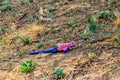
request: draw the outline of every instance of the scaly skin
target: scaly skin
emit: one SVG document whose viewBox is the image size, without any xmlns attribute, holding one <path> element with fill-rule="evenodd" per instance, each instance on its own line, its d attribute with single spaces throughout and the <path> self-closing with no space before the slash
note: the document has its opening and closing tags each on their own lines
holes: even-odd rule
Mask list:
<svg viewBox="0 0 120 80">
<path fill-rule="evenodd" d="M 53 53 L 62 52 L 62 51 L 64 52 L 68 52 L 70 48 L 76 45 L 76 42 L 72 41 L 68 43 L 65 43 L 59 44 L 49 49 L 43 50 L 32 52 L 28 52 L 28 54 L 35 54 L 48 53 Z"/>
<path fill-rule="evenodd" d="M 72 47 L 76 45 L 76 42 L 72 41 L 68 43 L 58 44 L 57 52 L 58 51 L 65 51 Z"/>
</svg>

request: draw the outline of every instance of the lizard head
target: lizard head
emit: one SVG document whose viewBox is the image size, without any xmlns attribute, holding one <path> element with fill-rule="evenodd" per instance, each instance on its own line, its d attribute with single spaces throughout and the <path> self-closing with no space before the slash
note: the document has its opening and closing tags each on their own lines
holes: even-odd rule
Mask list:
<svg viewBox="0 0 120 80">
<path fill-rule="evenodd" d="M 72 47 L 76 45 L 76 42 L 74 41 L 72 41 L 69 43 L 69 47 Z"/>
</svg>

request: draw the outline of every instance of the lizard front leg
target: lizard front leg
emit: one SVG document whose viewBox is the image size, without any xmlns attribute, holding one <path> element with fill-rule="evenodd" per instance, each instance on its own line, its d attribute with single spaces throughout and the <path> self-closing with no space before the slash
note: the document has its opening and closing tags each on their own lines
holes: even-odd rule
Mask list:
<svg viewBox="0 0 120 80">
<path fill-rule="evenodd" d="M 65 53 L 69 52 L 69 48 L 66 48 L 62 51 Z"/>
</svg>

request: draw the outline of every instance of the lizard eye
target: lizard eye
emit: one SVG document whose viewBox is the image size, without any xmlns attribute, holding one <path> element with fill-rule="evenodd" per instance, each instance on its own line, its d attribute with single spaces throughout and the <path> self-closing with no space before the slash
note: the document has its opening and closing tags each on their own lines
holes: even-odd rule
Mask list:
<svg viewBox="0 0 120 80">
<path fill-rule="evenodd" d="M 72 44 L 74 44 L 73 41 Z"/>
<path fill-rule="evenodd" d="M 76 44 L 74 43 L 76 42 L 71 42 L 72 45 Z"/>
</svg>

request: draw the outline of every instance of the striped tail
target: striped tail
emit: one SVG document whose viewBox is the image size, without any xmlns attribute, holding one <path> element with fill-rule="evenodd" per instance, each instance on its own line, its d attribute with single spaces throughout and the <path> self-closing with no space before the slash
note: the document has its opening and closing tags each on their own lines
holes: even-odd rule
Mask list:
<svg viewBox="0 0 120 80">
<path fill-rule="evenodd" d="M 35 54 L 39 54 L 43 53 L 43 50 L 38 51 L 28 52 L 28 54 L 34 55 Z"/>
</svg>

